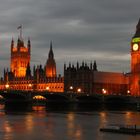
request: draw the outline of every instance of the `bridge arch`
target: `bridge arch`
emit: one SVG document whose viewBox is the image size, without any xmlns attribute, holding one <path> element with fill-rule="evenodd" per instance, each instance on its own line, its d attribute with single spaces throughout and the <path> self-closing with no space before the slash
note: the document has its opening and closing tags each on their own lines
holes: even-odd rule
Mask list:
<svg viewBox="0 0 140 140">
<path fill-rule="evenodd" d="M 34 97 L 33 95 L 33 100 L 47 100 L 46 97 L 45 97 L 41 95 L 35 95 Z"/>
<path fill-rule="evenodd" d="M 42 93 L 38 94 L 39 93 L 32 95 L 32 99 L 35 100 L 45 100 L 49 102 L 53 101 L 56 102 L 65 102 L 69 100 L 69 97 L 65 95 L 64 95 L 61 93 Z"/>
<path fill-rule="evenodd" d="M 5 99 L 4 96 L 0 95 L 0 100 L 1 100 Z"/>
</svg>

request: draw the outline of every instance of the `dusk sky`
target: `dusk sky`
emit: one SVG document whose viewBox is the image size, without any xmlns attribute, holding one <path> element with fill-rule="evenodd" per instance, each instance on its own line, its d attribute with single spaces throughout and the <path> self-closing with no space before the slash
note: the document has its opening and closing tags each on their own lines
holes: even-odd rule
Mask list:
<svg viewBox="0 0 140 140">
<path fill-rule="evenodd" d="M 0 74 L 3 74 L 3 69 L 10 66 L 10 45 L 12 36 L 16 44 L 16 42 L 20 32 L 16 29 L 21 23 L 23 27 L 23 33 L 24 43 L 28 42 L 27 41 L 28 37 L 30 37 L 32 46 L 31 59 L 31 65 L 36 64 L 34 65 L 40 64 L 45 65 L 48 55 L 50 42 L 52 39 L 55 59 L 57 64 L 57 72 L 63 74 L 63 65 L 65 62 L 68 66 L 69 61 L 75 65 L 78 60 L 81 64 L 82 61 L 89 63 L 92 61 L 96 60 L 99 71 L 107 71 L 126 72 L 130 72 L 130 41 L 134 34 L 136 29 L 136 25 L 140 17 L 140 0 L 0 0 L 1 4 L 0 5 Z"/>
</svg>

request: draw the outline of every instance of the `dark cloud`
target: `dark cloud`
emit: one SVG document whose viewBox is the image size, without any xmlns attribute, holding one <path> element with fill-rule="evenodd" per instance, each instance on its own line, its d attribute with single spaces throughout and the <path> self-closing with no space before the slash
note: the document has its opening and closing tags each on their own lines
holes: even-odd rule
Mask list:
<svg viewBox="0 0 140 140">
<path fill-rule="evenodd" d="M 108 0 L 45 0 L 0 0 L 0 44 L 0 72 L 4 67 L 9 66 L 10 60 L 10 43 L 12 36 L 16 41 L 19 34 L 17 28 L 21 23 L 23 26 L 23 36 L 26 43 L 29 36 L 32 44 L 32 65 L 40 63 L 45 64 L 48 54 L 49 48 L 49 44 L 52 39 L 53 43 L 53 47 L 56 60 L 57 64 L 57 68 L 59 72 L 63 73 L 63 66 L 64 62 L 69 63 L 67 62 L 71 61 L 75 64 L 77 60 L 81 62 L 84 60 L 88 62 L 96 60 L 99 66 L 99 69 L 103 71 L 129 71 L 130 59 L 130 41 L 135 31 L 135 27 L 138 21 L 140 9 L 139 11 L 140 0 L 124 0 L 126 1 L 118 0 L 116 1 Z"/>
</svg>

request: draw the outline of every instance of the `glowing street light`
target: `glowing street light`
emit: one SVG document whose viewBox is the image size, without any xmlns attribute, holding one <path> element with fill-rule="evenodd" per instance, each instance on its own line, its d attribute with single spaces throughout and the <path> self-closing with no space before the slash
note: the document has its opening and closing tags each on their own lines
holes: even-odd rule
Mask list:
<svg viewBox="0 0 140 140">
<path fill-rule="evenodd" d="M 74 90 L 73 86 L 70 86 L 68 91 L 69 93 L 73 93 L 73 88 Z"/>
<path fill-rule="evenodd" d="M 69 86 L 71 87 L 68 89 L 73 90 L 73 86 Z"/>
<path fill-rule="evenodd" d="M 7 84 L 5 85 L 6 89 L 9 89 L 10 85 L 9 87 L 9 84 Z"/>
<path fill-rule="evenodd" d="M 77 91 L 79 93 L 81 93 L 81 88 L 78 88 Z"/>
<path fill-rule="evenodd" d="M 30 87 L 32 87 L 32 84 L 27 85 Z"/>
<path fill-rule="evenodd" d="M 50 88 L 49 87 L 48 85 L 46 88 L 46 89 L 48 92 Z"/>
<path fill-rule="evenodd" d="M 103 88 L 102 91 L 103 94 L 107 94 L 107 90 Z"/>
<path fill-rule="evenodd" d="M 127 90 L 127 94 L 130 95 L 130 90 Z"/>
<path fill-rule="evenodd" d="M 29 86 L 29 90 L 33 90 L 30 88 L 32 88 L 32 84 L 27 85 Z"/>
</svg>

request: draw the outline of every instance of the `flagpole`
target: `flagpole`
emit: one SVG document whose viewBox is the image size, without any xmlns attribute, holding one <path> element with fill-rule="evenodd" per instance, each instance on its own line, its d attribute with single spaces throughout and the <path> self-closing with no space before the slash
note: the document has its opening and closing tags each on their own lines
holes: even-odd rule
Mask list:
<svg viewBox="0 0 140 140">
<path fill-rule="evenodd" d="M 21 25 L 16 29 L 20 30 L 19 38 L 22 40 L 22 25 Z"/>
<path fill-rule="evenodd" d="M 22 41 L 22 26 L 21 24 L 20 33 L 20 38 Z"/>
</svg>

